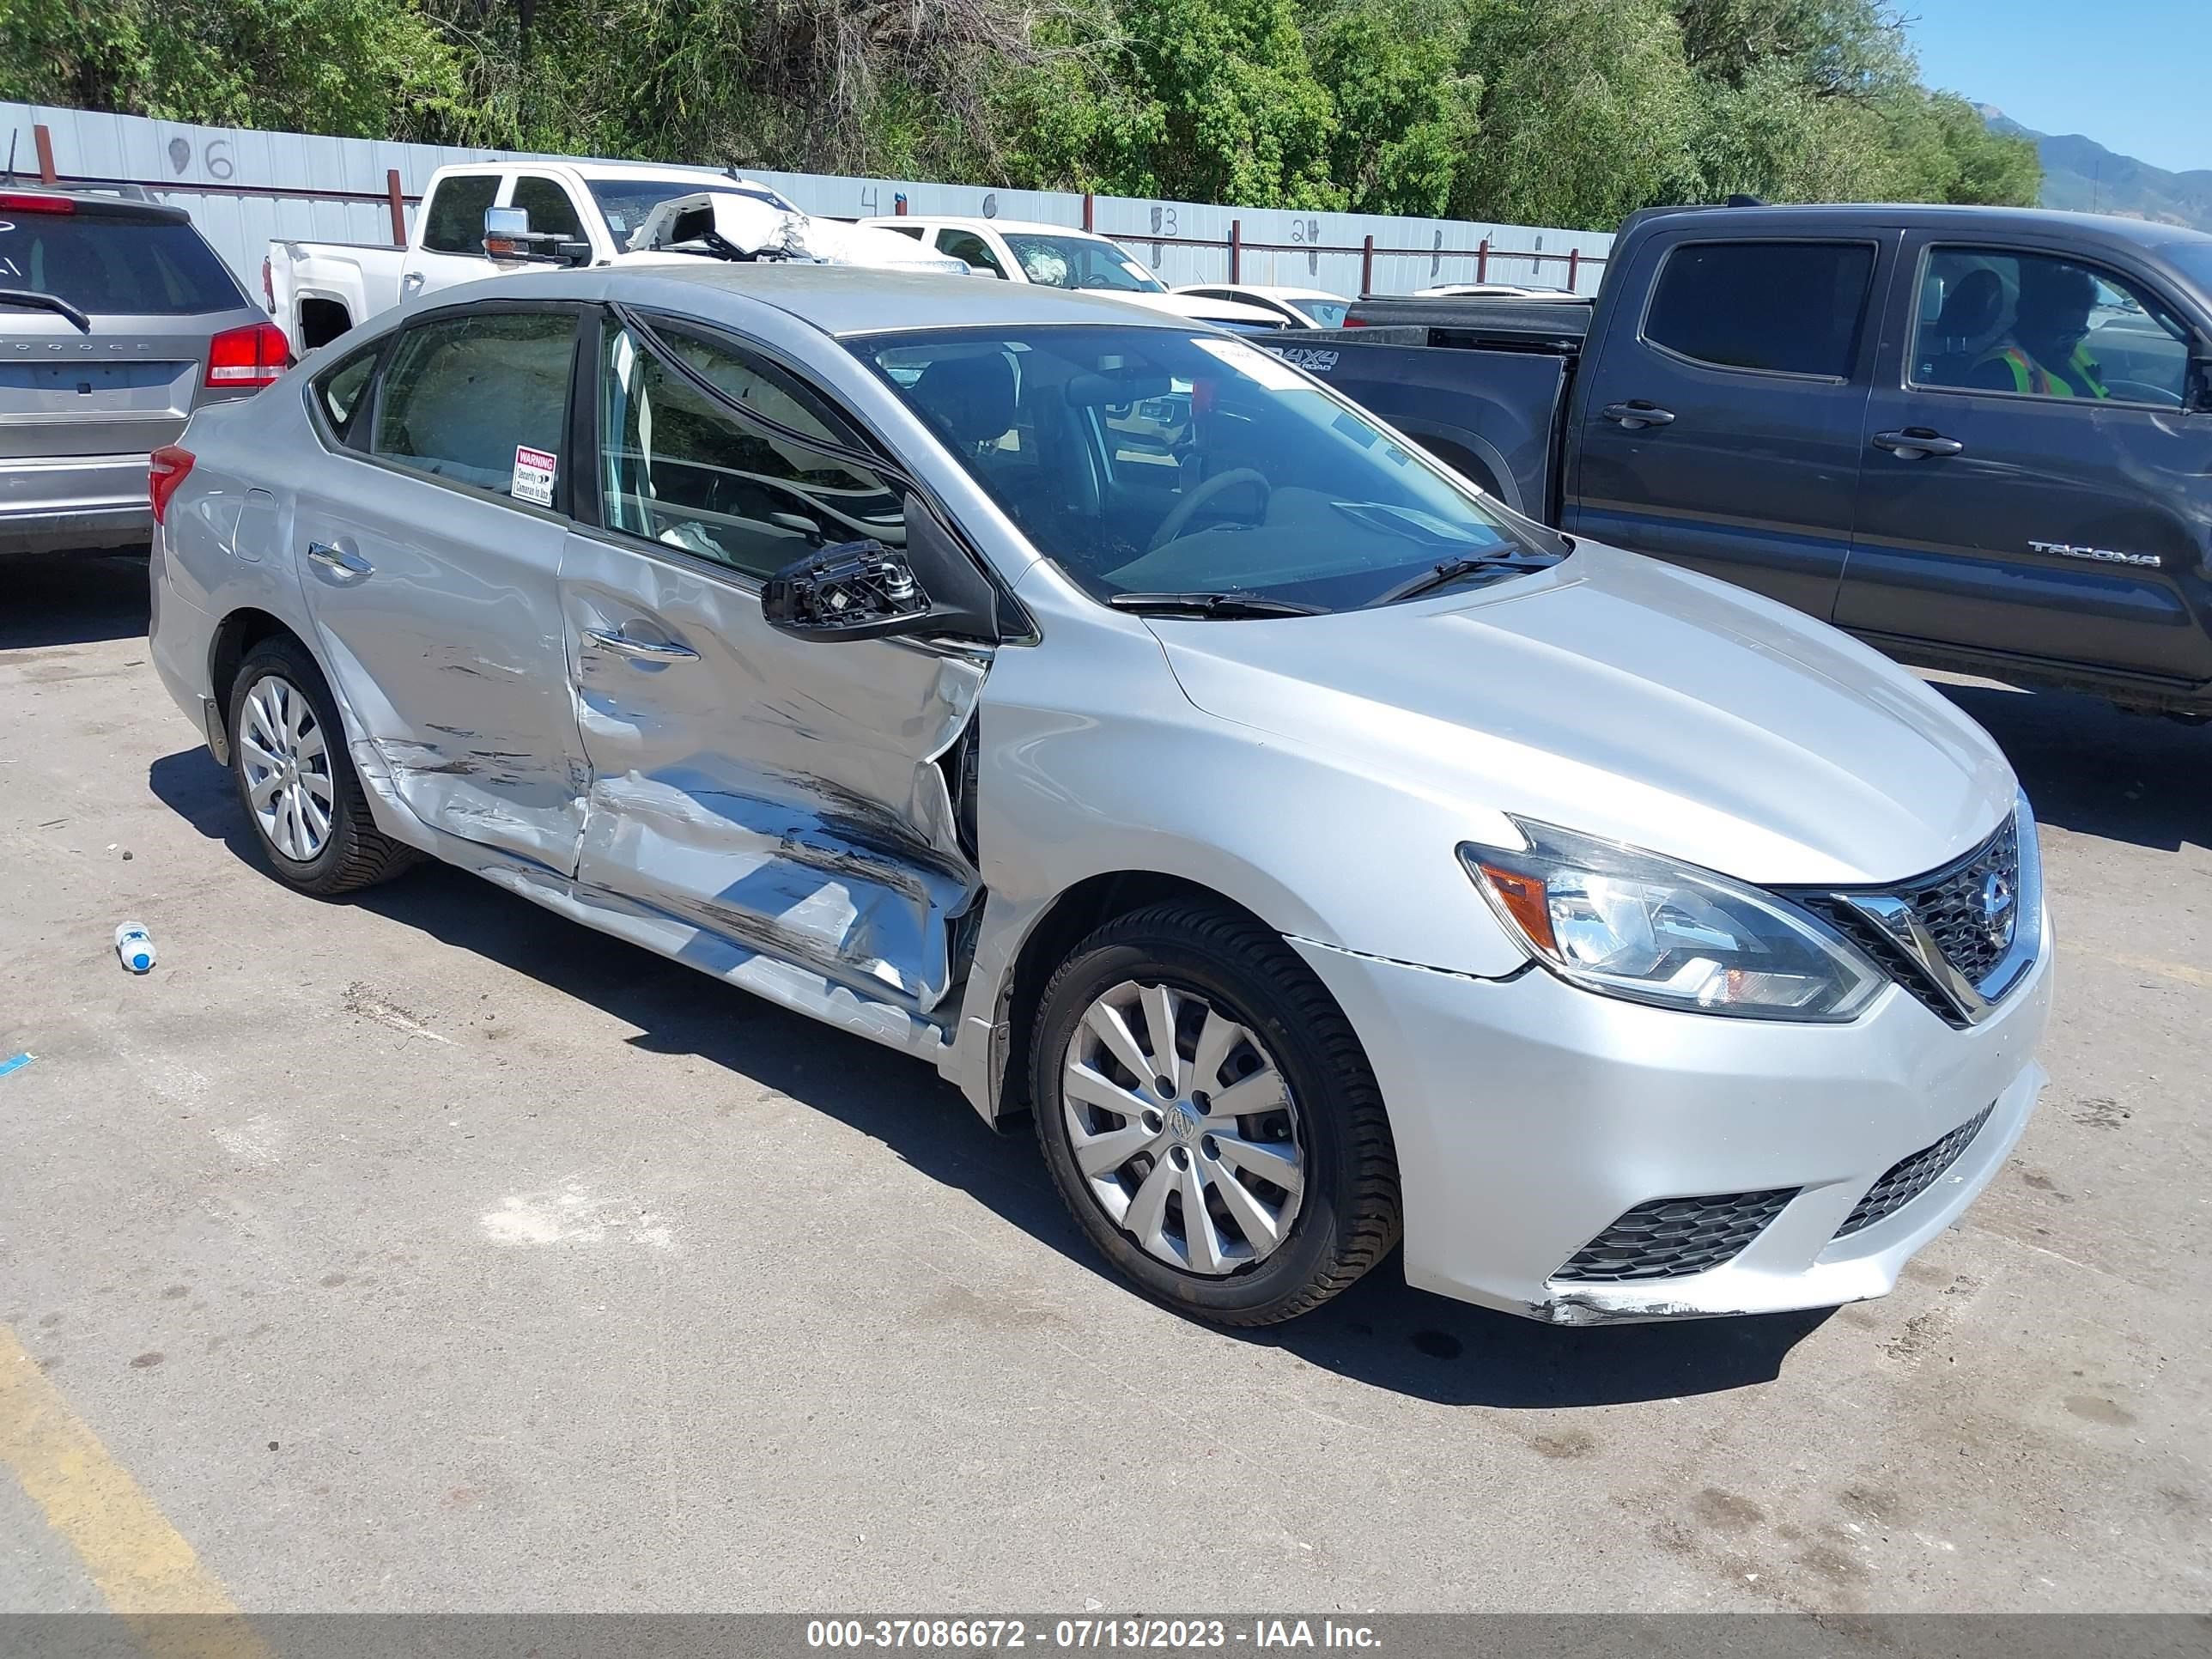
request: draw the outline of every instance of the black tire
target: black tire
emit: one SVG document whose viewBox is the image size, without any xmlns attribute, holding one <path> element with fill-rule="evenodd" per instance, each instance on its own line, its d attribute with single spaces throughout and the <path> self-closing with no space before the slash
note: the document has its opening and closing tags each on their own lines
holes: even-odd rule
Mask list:
<svg viewBox="0 0 2212 1659">
<path fill-rule="evenodd" d="M 231 690 L 227 715 L 234 783 L 259 852 L 276 878 L 295 890 L 319 897 L 335 896 L 385 881 L 413 866 L 422 856 L 416 850 L 386 836 L 376 828 L 346 748 L 333 700 L 324 676 L 310 653 L 295 640 L 277 635 L 254 645 L 241 664 Z M 281 852 L 260 824 L 251 798 L 246 768 L 243 714 L 247 698 L 258 683 L 273 676 L 283 679 L 303 695 L 323 734 L 333 797 L 330 831 L 317 855 L 302 860 Z"/>
<path fill-rule="evenodd" d="M 1224 1326 L 1256 1328 L 1310 1312 L 1355 1282 L 1391 1251 L 1401 1233 L 1400 1188 L 1394 1146 L 1379 1087 L 1351 1024 L 1322 985 L 1279 937 L 1249 920 L 1200 902 L 1174 901 L 1149 907 L 1109 921 L 1078 945 L 1053 975 L 1040 999 L 1031 1048 L 1033 1114 L 1048 1170 L 1078 1224 L 1117 1271 L 1149 1295 L 1188 1316 Z M 1306 1167 L 1304 1190 L 1291 1229 L 1271 1254 L 1225 1277 L 1178 1267 L 1147 1252 L 1104 1211 L 1077 1164 L 1060 1083 L 1070 1044 L 1092 1002 L 1130 981 L 1198 994 L 1247 1028 L 1273 1057 L 1296 1106 L 1297 1133 Z"/>
</svg>

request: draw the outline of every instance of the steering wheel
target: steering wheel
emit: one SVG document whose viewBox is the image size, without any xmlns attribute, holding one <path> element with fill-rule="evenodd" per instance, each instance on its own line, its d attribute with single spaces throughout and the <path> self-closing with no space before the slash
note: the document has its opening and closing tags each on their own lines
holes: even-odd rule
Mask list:
<svg viewBox="0 0 2212 1659">
<path fill-rule="evenodd" d="M 2181 397 L 2172 390 L 2135 380 L 2116 380 L 2105 382 L 2108 393 L 2128 401 L 2156 404 L 2179 409 L 2184 404 Z"/>
<path fill-rule="evenodd" d="M 1261 491 L 1260 516 L 1264 517 L 1267 503 L 1272 494 L 1272 487 L 1265 476 L 1253 468 L 1235 468 L 1202 481 L 1169 512 L 1147 544 L 1146 552 L 1156 550 L 1177 538 L 1198 509 L 1227 489 L 1243 484 L 1257 484 Z"/>
</svg>

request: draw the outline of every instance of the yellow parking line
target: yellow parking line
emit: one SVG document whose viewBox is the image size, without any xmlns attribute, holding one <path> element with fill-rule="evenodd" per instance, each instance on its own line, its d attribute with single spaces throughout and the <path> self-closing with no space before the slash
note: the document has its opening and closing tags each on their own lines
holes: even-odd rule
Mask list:
<svg viewBox="0 0 2212 1659">
<path fill-rule="evenodd" d="M 2212 988 L 2212 972 L 2185 963 L 2131 954 L 2084 948 L 2080 953 L 2118 967 L 2202 988 Z M 2063 955 L 2069 947 L 2062 943 L 2061 951 Z"/>
<path fill-rule="evenodd" d="M 143 1646 L 157 1659 L 270 1659 L 270 1651 L 187 1542 L 66 1402 L 6 1325 L 0 1325 L 0 1457 L 53 1529 L 74 1548 L 110 1608 L 127 1620 Z"/>
</svg>

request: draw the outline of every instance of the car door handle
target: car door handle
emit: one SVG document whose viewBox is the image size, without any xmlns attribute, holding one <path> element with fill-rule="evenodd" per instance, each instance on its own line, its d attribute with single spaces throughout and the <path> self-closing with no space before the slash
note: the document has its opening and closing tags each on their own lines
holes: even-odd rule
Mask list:
<svg viewBox="0 0 2212 1659">
<path fill-rule="evenodd" d="M 420 272 L 408 272 L 402 275 L 401 284 L 403 296 L 420 292 L 424 283 L 424 275 Z"/>
<path fill-rule="evenodd" d="M 357 581 L 368 576 L 374 570 L 371 563 L 356 554 L 326 543 L 310 542 L 306 553 L 308 560 L 328 572 L 332 579 L 343 582 Z"/>
<path fill-rule="evenodd" d="M 1661 427 L 1672 422 L 1676 417 L 1673 412 L 1640 400 L 1632 400 L 1627 403 L 1606 405 L 1601 411 L 1603 417 L 1632 430 L 1648 427 Z"/>
<path fill-rule="evenodd" d="M 1876 433 L 1870 441 L 1875 447 L 1895 453 L 1899 459 L 1911 460 L 1933 457 L 1948 457 L 1961 453 L 1965 447 L 1961 441 L 1940 435 L 1927 428 L 1916 428 L 1895 431 Z"/>
<path fill-rule="evenodd" d="M 699 655 L 695 650 L 678 643 L 641 641 L 619 634 L 585 629 L 584 638 L 590 644 L 629 659 L 655 663 L 675 663 L 697 660 Z"/>
</svg>

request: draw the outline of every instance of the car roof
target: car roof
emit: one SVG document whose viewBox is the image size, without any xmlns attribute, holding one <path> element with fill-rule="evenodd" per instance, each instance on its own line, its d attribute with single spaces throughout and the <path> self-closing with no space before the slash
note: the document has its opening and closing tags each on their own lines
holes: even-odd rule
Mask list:
<svg viewBox="0 0 2212 1659">
<path fill-rule="evenodd" d="M 1217 290 L 1227 293 L 1250 293 L 1285 299 L 1307 298 L 1347 303 L 1346 296 L 1318 289 L 1296 286 L 1221 282 L 1195 283 L 1175 291 L 1188 292 L 1197 289 Z"/>
<path fill-rule="evenodd" d="M 718 168 L 665 164 L 573 161 L 555 157 L 514 159 L 489 157 L 481 161 L 453 164 L 456 170 L 527 170 L 534 167 L 566 168 L 587 181 L 597 179 L 631 179 L 660 182 L 695 183 L 699 189 L 738 185 L 773 189 L 766 181 L 732 174 Z"/>
<path fill-rule="evenodd" d="M 826 334 L 840 337 L 882 331 L 981 325 L 1015 327 L 1060 323 L 1187 329 L 1205 325 L 1085 291 L 977 279 L 974 276 L 796 264 L 701 259 L 690 263 L 615 265 L 574 272 L 520 273 L 441 292 L 471 297 L 617 297 L 684 309 L 706 320 L 717 316 L 720 295 L 769 305 Z M 742 320 L 732 307 L 730 321 Z"/>
<path fill-rule="evenodd" d="M 64 199 L 70 205 L 56 213 L 81 218 L 143 223 L 191 224 L 191 217 L 185 209 L 154 201 L 149 193 L 138 188 L 131 196 L 91 187 L 49 185 L 38 181 L 0 185 L 0 193 L 28 198 L 50 198 Z"/>
<path fill-rule="evenodd" d="M 2187 242 L 2212 244 L 2212 234 L 2172 224 L 2122 216 L 2061 210 L 1960 204 L 1763 204 L 1647 209 L 1632 216 L 1632 223 L 1680 218 L 1719 227 L 1741 226 L 1748 231 L 1764 223 L 1786 227 L 1796 222 L 1827 220 L 1853 224 L 1983 232 L 2066 232 L 2080 237 L 2153 248 Z"/>
<path fill-rule="evenodd" d="M 975 229 L 989 228 L 997 230 L 1074 236 L 1105 241 L 1113 240 L 1102 233 L 1085 230 L 1079 227 L 1042 222 L 1032 222 L 968 216 L 953 216 L 921 213 L 907 216 L 929 224 Z"/>
</svg>

